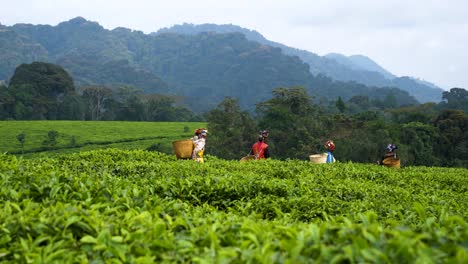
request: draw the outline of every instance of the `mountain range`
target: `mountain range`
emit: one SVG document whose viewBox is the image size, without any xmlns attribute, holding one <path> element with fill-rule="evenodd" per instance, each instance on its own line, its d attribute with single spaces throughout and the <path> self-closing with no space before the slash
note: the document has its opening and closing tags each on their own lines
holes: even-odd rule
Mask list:
<svg viewBox="0 0 468 264">
<path fill-rule="evenodd" d="M 311 52 L 296 49 L 267 40 L 257 32 L 231 25 L 215 25 L 211 24 L 197 25 L 185 24 L 163 29 L 151 34 L 120 27 L 112 30 L 105 29 L 97 23 L 78 17 L 54 26 L 46 25 L 17 24 L 12 26 L 0 26 L 0 80 L 9 80 L 18 64 L 36 61 L 44 61 L 57 64 L 65 68 L 73 77 L 77 86 L 96 84 L 114 87 L 128 85 L 142 89 L 146 93 L 154 93 L 176 95 L 184 98 L 184 103 L 193 109 L 202 111 L 212 109 L 226 96 L 238 97 L 241 107 L 252 109 L 256 103 L 271 97 L 271 90 L 277 87 L 303 86 L 313 95 L 322 100 L 334 100 L 340 95 L 344 100 L 359 95 L 365 95 L 370 98 L 382 100 L 389 96 L 398 98 L 398 105 L 407 105 L 419 102 L 440 101 L 442 90 L 427 83 L 408 77 L 396 77 L 368 58 L 360 55 L 347 57 L 339 54 L 329 54 L 325 56 L 319 56 Z"/>
<path fill-rule="evenodd" d="M 408 92 L 421 102 L 440 102 L 443 89 L 429 82 L 413 78 L 408 76 L 398 77 L 386 70 L 371 59 L 362 55 L 357 55 L 347 56 L 337 53 L 331 53 L 324 56 L 320 56 L 312 52 L 289 47 L 283 44 L 268 40 L 262 35 L 256 31 L 229 24 L 224 25 L 210 24 L 203 24 L 197 25 L 185 23 L 181 25 L 175 25 L 169 28 L 163 28 L 152 34 L 158 34 L 171 32 L 182 34 L 198 34 L 202 32 L 208 32 L 227 33 L 238 32 L 244 34 L 249 40 L 275 47 L 281 48 L 283 53 L 287 55 L 297 56 L 306 63 L 309 64 L 311 73 L 316 75 L 323 74 L 335 80 L 342 81 L 355 81 L 369 86 L 386 87 L 396 87 Z"/>
</svg>

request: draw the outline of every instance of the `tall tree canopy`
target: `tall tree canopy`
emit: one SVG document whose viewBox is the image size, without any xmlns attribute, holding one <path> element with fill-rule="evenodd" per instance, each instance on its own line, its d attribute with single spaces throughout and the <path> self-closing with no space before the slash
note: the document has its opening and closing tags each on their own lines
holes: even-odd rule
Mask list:
<svg viewBox="0 0 468 264">
<path fill-rule="evenodd" d="M 256 139 L 256 134 L 255 123 L 248 112 L 240 110 L 239 102 L 235 98 L 226 97 L 216 108 L 207 113 L 207 117 L 209 134 L 207 148 L 208 153 L 227 159 L 239 159 L 244 156 L 249 152 L 251 146 Z"/>
<path fill-rule="evenodd" d="M 318 107 L 312 103 L 312 99 L 303 87 L 291 87 L 289 88 L 278 88 L 273 91 L 273 98 L 257 105 L 257 113 L 259 117 L 259 127 L 269 130 L 269 144 L 271 148 L 272 155 L 278 158 L 307 158 L 308 155 L 317 151 L 317 144 L 321 141 L 328 131 L 322 128 L 322 121 L 320 117 L 320 111 Z"/>
<path fill-rule="evenodd" d="M 10 81 L 9 93 L 14 97 L 15 101 L 13 117 L 17 119 L 55 119 L 59 118 L 59 114 L 65 106 L 63 103 L 68 96 L 75 96 L 75 89 L 72 78 L 64 69 L 57 65 L 41 62 L 34 62 L 30 64 L 23 64 L 16 68 L 15 72 Z"/>
<path fill-rule="evenodd" d="M 444 108 L 456 109 L 460 109 L 464 111 L 466 113 L 468 113 L 468 91 L 462 88 L 453 88 L 449 90 L 451 91 L 444 91 L 442 95 L 442 97 L 445 101 L 440 105 Z"/>
</svg>

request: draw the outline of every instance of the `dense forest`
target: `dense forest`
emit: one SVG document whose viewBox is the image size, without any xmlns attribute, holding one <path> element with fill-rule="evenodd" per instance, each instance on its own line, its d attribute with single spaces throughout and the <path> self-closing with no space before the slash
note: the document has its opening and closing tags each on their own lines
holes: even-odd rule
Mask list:
<svg viewBox="0 0 468 264">
<path fill-rule="evenodd" d="M 314 70 L 315 65 L 297 54 L 289 53 L 287 47 L 270 45 L 250 40 L 243 32 L 222 33 L 204 32 L 195 35 L 191 34 L 168 33 L 148 34 L 124 28 L 107 30 L 98 24 L 81 18 L 76 18 L 56 26 L 42 25 L 17 24 L 11 27 L 1 26 L 0 33 L 0 79 L 6 82 L 10 79 L 18 65 L 35 61 L 43 61 L 59 65 L 72 75 L 77 87 L 88 86 L 104 86 L 116 89 L 123 86 L 131 86 L 137 88 L 146 94 L 163 94 L 171 96 L 177 96 L 181 103 L 193 111 L 200 113 L 214 108 L 227 96 L 237 97 L 241 107 L 254 111 L 256 104 L 271 98 L 271 90 L 276 87 L 302 86 L 320 102 L 334 102 L 340 95 L 344 101 L 354 96 L 365 95 L 372 99 L 385 100 L 386 97 L 394 97 L 398 107 L 426 101 L 419 95 L 432 93 L 432 88 L 415 83 L 409 78 L 400 80 L 404 88 L 394 82 L 383 84 L 389 87 L 365 85 L 355 81 L 341 81 L 333 79 L 327 73 Z M 440 102 L 440 89 L 433 101 Z M 328 71 L 335 71 L 333 67 Z"/>
<path fill-rule="evenodd" d="M 192 35 L 196 35 L 204 32 L 231 33 L 243 33 L 248 40 L 274 47 L 280 48 L 283 53 L 287 55 L 299 57 L 302 61 L 309 65 L 310 72 L 316 76 L 323 75 L 335 80 L 343 82 L 357 82 L 368 86 L 383 87 L 395 87 L 408 92 L 420 102 L 439 102 L 442 89 L 430 83 L 412 78 L 407 76 L 398 77 L 390 73 L 366 56 L 360 55 L 346 56 L 334 53 L 321 56 L 309 51 L 293 48 L 267 39 L 258 32 L 237 26 L 233 25 L 228 25 L 206 24 L 196 25 L 185 23 L 183 24 L 161 29 L 155 34 L 174 33 Z"/>
<path fill-rule="evenodd" d="M 366 96 L 356 96 L 347 101 L 337 100 L 334 105 L 326 107 L 314 103 L 312 98 L 303 87 L 291 87 L 287 88 L 278 88 L 273 91 L 273 98 L 258 104 L 254 116 L 240 108 L 237 99 L 227 98 L 215 109 L 207 113 L 208 128 L 212 133 L 209 138 L 207 152 L 213 155 L 228 159 L 237 159 L 247 154 L 255 140 L 259 130 L 267 129 L 270 135 L 268 143 L 272 157 L 276 159 L 308 159 L 308 155 L 325 151 L 323 143 L 331 138 L 336 143 L 335 156 L 340 161 L 375 163 L 383 154 L 387 144 L 392 143 L 398 146 L 398 153 L 404 165 L 447 166 L 468 167 L 468 91 L 460 88 L 454 88 L 443 93 L 444 102 L 438 104 L 430 103 L 399 108 L 380 108 Z"/>
<path fill-rule="evenodd" d="M 194 121 L 202 119 L 188 109 L 177 104 L 177 97 L 160 94 L 145 94 L 140 90 L 130 86 L 121 86 L 117 88 L 112 88 L 102 85 L 87 85 L 76 89 L 72 78 L 64 69 L 57 65 L 40 62 L 34 62 L 30 64 L 22 64 L 16 70 L 7 87 L 0 84 L 0 119 L 31 120 L 120 120 L 143 121 Z"/>
</svg>

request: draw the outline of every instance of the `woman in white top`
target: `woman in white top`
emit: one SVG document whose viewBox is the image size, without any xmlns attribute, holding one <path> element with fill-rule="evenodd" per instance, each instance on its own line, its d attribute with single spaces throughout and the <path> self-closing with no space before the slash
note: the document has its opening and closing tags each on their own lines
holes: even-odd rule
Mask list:
<svg viewBox="0 0 468 264">
<path fill-rule="evenodd" d="M 194 147 L 192 155 L 192 159 L 195 160 L 200 163 L 204 163 L 203 155 L 204 153 L 206 142 L 207 133 L 208 133 L 207 129 L 197 129 L 194 137 L 193 140 Z"/>
</svg>

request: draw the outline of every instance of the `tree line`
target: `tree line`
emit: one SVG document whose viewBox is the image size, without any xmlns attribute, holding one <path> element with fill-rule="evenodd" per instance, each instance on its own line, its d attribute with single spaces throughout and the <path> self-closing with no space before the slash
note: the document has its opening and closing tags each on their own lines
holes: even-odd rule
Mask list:
<svg viewBox="0 0 468 264">
<path fill-rule="evenodd" d="M 0 84 L 0 119 L 33 120 L 116 120 L 143 121 L 208 121 L 210 133 L 207 153 L 227 159 L 238 159 L 248 153 L 258 130 L 266 129 L 270 131 L 270 151 L 274 158 L 285 159 L 290 158 L 307 159 L 309 155 L 323 151 L 322 144 L 325 140 L 333 139 L 337 146 L 335 153 L 336 158 L 341 161 L 374 162 L 380 157 L 386 144 L 391 143 L 397 144 L 404 165 L 451 166 L 468 167 L 468 91 L 461 88 L 453 88 L 442 93 L 443 101 L 439 103 L 413 104 L 403 106 L 398 104 L 395 94 L 387 93 L 381 99 L 364 95 L 355 95 L 348 99 L 344 99 L 340 96 L 334 101 L 313 97 L 305 87 L 283 87 L 273 90 L 270 99 L 265 99 L 256 104 L 255 111 L 243 110 L 237 98 L 227 97 L 213 109 L 201 115 L 177 104 L 177 97 L 158 94 L 144 94 L 133 86 L 108 87 L 100 85 L 91 85 L 75 88 L 73 80 L 69 74 L 59 66 L 47 63 L 35 62 L 30 64 L 21 64 L 16 70 L 8 85 Z"/>
<path fill-rule="evenodd" d="M 23 64 L 17 67 L 8 87 L 0 84 L 0 119 L 31 120 L 117 120 L 140 121 L 197 121 L 202 118 L 185 107 L 177 105 L 176 97 L 158 94 L 145 94 L 133 86 L 123 86 L 112 88 L 101 85 L 91 85 L 75 88 L 72 77 L 61 67 L 53 64 L 38 62 L 34 62 L 30 64 Z"/>
<path fill-rule="evenodd" d="M 365 96 L 354 97 L 345 102 L 340 97 L 334 104 L 322 105 L 314 103 L 314 98 L 302 87 L 287 87 L 273 90 L 273 98 L 257 104 L 255 114 L 240 109 L 237 99 L 228 97 L 206 115 L 210 134 L 207 144 L 207 153 L 226 159 L 239 159 L 247 154 L 255 141 L 259 130 L 267 129 L 269 133 L 269 146 L 272 157 L 279 159 L 308 159 L 309 155 L 325 151 L 322 143 L 329 139 L 334 140 L 336 147 L 334 155 L 340 161 L 375 163 L 382 155 L 388 142 L 399 146 L 398 153 L 404 165 L 451 166 L 468 168 L 468 117 L 467 113 L 468 99 L 468 91 L 461 88 L 454 88 L 443 93 L 444 101 L 438 104 L 429 103 L 407 107 L 382 109 L 372 106 L 372 102 Z"/>
</svg>

